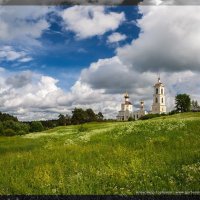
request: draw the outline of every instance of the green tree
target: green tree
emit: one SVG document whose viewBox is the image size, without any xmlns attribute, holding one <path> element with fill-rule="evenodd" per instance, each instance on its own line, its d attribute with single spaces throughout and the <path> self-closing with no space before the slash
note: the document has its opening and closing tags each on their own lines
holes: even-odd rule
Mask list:
<svg viewBox="0 0 200 200">
<path fill-rule="evenodd" d="M 102 113 L 103 112 L 99 112 L 96 116 L 98 121 L 103 121 L 104 117 Z"/>
<path fill-rule="evenodd" d="M 87 122 L 88 118 L 87 112 L 86 112 L 81 108 L 75 108 L 72 112 L 72 116 L 71 120 L 72 124 L 79 124 Z"/>
<path fill-rule="evenodd" d="M 64 115 L 62 114 L 61 114 L 57 117 L 59 118 L 58 121 L 58 125 L 62 126 L 66 126 L 66 119 Z"/>
<path fill-rule="evenodd" d="M 199 108 L 199 106 L 198 101 L 192 100 L 191 104 L 192 108 L 197 109 L 195 108 Z"/>
<path fill-rule="evenodd" d="M 44 130 L 44 128 L 41 122 L 39 121 L 33 121 L 32 123 L 31 121 L 30 130 L 32 132 L 39 132 Z"/>
<path fill-rule="evenodd" d="M 92 122 L 97 120 L 96 114 L 94 112 L 91 108 L 90 108 L 85 111 L 87 114 L 87 118 L 88 116 L 87 120 L 88 122 Z"/>
<path fill-rule="evenodd" d="M 9 114 L 3 113 L 0 112 L 0 120 L 1 122 L 10 120 L 18 122 L 17 121 L 19 120 L 17 118 Z"/>
<path fill-rule="evenodd" d="M 189 95 L 185 94 L 178 94 L 175 98 L 175 105 L 176 111 L 181 112 L 186 112 L 190 111 L 191 105 L 191 100 Z"/>
<path fill-rule="evenodd" d="M 70 115 L 66 114 L 65 118 L 66 120 L 66 125 L 70 125 L 71 123 L 71 119 Z"/>
</svg>

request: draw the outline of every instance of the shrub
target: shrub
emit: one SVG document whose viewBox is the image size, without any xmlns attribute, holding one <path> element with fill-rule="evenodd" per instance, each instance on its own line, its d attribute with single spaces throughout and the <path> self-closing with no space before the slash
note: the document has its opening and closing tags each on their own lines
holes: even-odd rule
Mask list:
<svg viewBox="0 0 200 200">
<path fill-rule="evenodd" d="M 162 114 L 163 115 L 159 114 L 149 114 L 147 115 L 146 115 L 140 118 L 141 120 L 145 120 L 154 118 L 159 117 L 164 115 Z"/>
<path fill-rule="evenodd" d="M 11 129 L 15 131 L 15 135 L 20 135 L 22 130 L 24 133 L 25 134 L 29 133 L 29 127 L 30 129 L 29 125 L 24 123 L 12 121 L 13 120 L 7 120 L 9 121 L 4 121 L 3 123 L 3 127 L 4 131 L 6 129 Z"/>
<path fill-rule="evenodd" d="M 0 121 L 0 136 L 3 135 L 3 125 Z"/>
<path fill-rule="evenodd" d="M 17 135 L 25 135 L 26 133 L 26 132 L 22 130 L 20 131 L 19 131 Z"/>
<path fill-rule="evenodd" d="M 136 120 L 132 117 L 130 117 L 129 116 L 128 121 L 134 121 Z"/>
<path fill-rule="evenodd" d="M 81 124 L 78 128 L 78 132 L 84 132 L 88 130 L 88 128 L 82 125 Z"/>
<path fill-rule="evenodd" d="M 44 128 L 41 122 L 37 121 L 33 121 L 32 123 L 31 121 L 30 130 L 32 132 L 39 132 L 44 130 Z"/>
<path fill-rule="evenodd" d="M 16 134 L 16 132 L 12 129 L 8 129 L 10 128 L 4 130 L 4 136 L 15 136 Z"/>
<path fill-rule="evenodd" d="M 175 110 L 171 110 L 173 111 L 169 112 L 169 115 L 173 115 L 179 113 Z"/>
</svg>

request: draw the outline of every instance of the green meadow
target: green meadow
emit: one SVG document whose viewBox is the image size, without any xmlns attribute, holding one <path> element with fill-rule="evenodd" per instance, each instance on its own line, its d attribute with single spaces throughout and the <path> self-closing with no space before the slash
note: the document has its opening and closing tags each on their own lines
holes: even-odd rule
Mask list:
<svg viewBox="0 0 200 200">
<path fill-rule="evenodd" d="M 152 194 L 186 192 L 200 192 L 200 113 L 186 113 L 140 121 L 130 122 L 113 122 L 91 123 L 81 125 L 60 127 L 39 133 L 33 133 L 21 136 L 7 137 L 0 137 L 0 194 L 83 194 L 120 194 L 129 195 L 148 192 Z"/>
</svg>

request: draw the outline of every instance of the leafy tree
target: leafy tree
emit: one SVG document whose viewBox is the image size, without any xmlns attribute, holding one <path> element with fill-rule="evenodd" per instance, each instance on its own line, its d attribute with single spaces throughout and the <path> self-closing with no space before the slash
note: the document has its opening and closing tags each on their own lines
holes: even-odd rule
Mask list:
<svg viewBox="0 0 200 200">
<path fill-rule="evenodd" d="M 44 128 L 41 122 L 39 121 L 33 121 L 32 123 L 31 121 L 30 130 L 32 132 L 39 132 L 44 130 Z"/>
<path fill-rule="evenodd" d="M 96 116 L 98 121 L 103 121 L 104 117 L 102 113 L 103 112 L 99 112 Z"/>
<path fill-rule="evenodd" d="M 9 114 L 3 113 L 0 112 L 0 120 L 1 122 L 10 120 L 18 122 L 17 121 L 19 120 L 17 118 Z"/>
<path fill-rule="evenodd" d="M 62 126 L 66 126 L 66 119 L 64 115 L 62 114 L 61 114 L 57 117 L 59 118 L 58 121 L 58 125 Z"/>
<path fill-rule="evenodd" d="M 192 108 L 194 108 L 195 109 L 200 107 L 198 103 L 198 101 L 192 100 L 191 104 Z"/>
<path fill-rule="evenodd" d="M 87 122 L 88 118 L 88 116 L 87 112 L 86 112 L 81 108 L 75 108 L 72 112 L 72 116 L 71 120 L 72 124 L 79 124 Z"/>
<path fill-rule="evenodd" d="M 71 119 L 70 115 L 66 114 L 65 118 L 66 120 L 66 125 L 70 125 L 71 123 Z"/>
<path fill-rule="evenodd" d="M 56 119 L 54 120 L 49 120 L 41 121 L 42 125 L 43 125 L 44 129 L 54 128 L 54 127 L 58 126 L 58 120 Z"/>
<path fill-rule="evenodd" d="M 186 112 L 190 111 L 191 105 L 191 100 L 189 95 L 185 94 L 178 94 L 175 98 L 175 107 L 178 112 Z"/>
<path fill-rule="evenodd" d="M 92 109 L 90 108 L 85 111 L 87 115 L 87 120 L 88 122 L 92 122 L 97 120 L 96 115 Z"/>
</svg>

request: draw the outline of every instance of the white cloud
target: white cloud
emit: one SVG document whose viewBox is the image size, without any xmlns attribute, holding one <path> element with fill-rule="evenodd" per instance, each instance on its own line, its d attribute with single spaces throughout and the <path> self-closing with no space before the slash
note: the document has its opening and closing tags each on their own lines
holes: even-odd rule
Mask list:
<svg viewBox="0 0 200 200">
<path fill-rule="evenodd" d="M 139 73 L 129 68 L 121 62 L 119 58 L 117 57 L 112 57 L 114 58 L 105 59 L 101 59 L 96 62 L 97 63 L 92 63 L 89 68 L 83 69 L 80 78 L 81 76 L 81 81 L 88 84 L 94 89 L 104 89 L 106 93 L 114 94 L 117 93 L 122 93 L 126 91 L 124 90 L 128 90 L 136 95 L 140 93 L 138 92 L 143 89 L 143 87 L 149 86 L 149 85 L 153 84 L 153 81 L 155 78 L 154 74 L 150 73 Z"/>
<path fill-rule="evenodd" d="M 113 12 L 109 12 L 105 7 L 101 6 L 73 6 L 63 11 L 61 15 L 64 21 L 64 25 L 66 30 L 73 31 L 78 39 L 83 39 L 95 36 L 103 35 L 105 33 L 109 31 L 112 31 L 118 28 L 121 23 L 125 20 L 125 16 L 123 12 L 119 13 Z"/>
<path fill-rule="evenodd" d="M 32 60 L 33 59 L 29 56 L 27 54 L 25 51 L 17 51 L 11 46 L 2 46 L 0 50 L 0 62 L 1 60 L 10 61 L 16 61 L 16 60 L 20 62 L 28 62 Z"/>
<path fill-rule="evenodd" d="M 109 37 L 108 35 L 108 39 L 107 42 L 110 43 L 116 43 L 124 40 L 128 37 L 124 34 L 120 34 L 122 33 L 114 32 L 116 33 L 112 33 Z"/>
<path fill-rule="evenodd" d="M 109 95 L 104 96 L 103 91 L 101 90 L 94 90 L 86 84 L 82 83 L 78 80 L 71 89 L 71 91 L 65 92 L 58 86 L 58 82 L 55 78 L 36 73 L 29 71 L 25 71 L 18 73 L 14 73 L 7 70 L 3 68 L 0 68 L 0 93 L 1 97 L 0 102 L 0 111 L 13 114 L 21 120 L 31 120 L 48 119 L 57 118 L 58 114 L 61 113 L 65 114 L 67 113 L 71 114 L 71 110 L 75 108 L 75 107 L 92 108 L 97 112 L 100 110 L 102 111 L 111 109 L 115 110 L 116 101 L 110 101 L 114 98 Z M 108 117 L 113 114 L 113 112 L 106 113 Z"/>
<path fill-rule="evenodd" d="M 38 45 L 39 43 L 37 39 L 41 37 L 41 36 L 45 30 L 48 30 L 49 26 L 50 26 L 47 20 L 47 14 L 51 12 L 54 8 L 51 8 L 47 6 L 25 6 L 27 7 L 19 6 L 1 6 L 0 9 L 0 38 L 1 42 L 11 42 L 25 44 Z"/>
<path fill-rule="evenodd" d="M 127 65 L 131 66 L 133 69 L 141 72 L 146 71 L 158 72 L 159 71 L 182 71 L 189 70 L 200 71 L 200 59 L 199 55 L 200 49 L 200 19 L 200 7 L 190 6 L 164 6 L 160 7 L 152 6 L 141 6 L 141 10 L 144 14 L 143 19 L 138 20 L 138 26 L 142 29 L 138 39 L 132 41 L 132 43 L 121 48 L 118 47 L 117 54 L 122 61 Z"/>
</svg>

